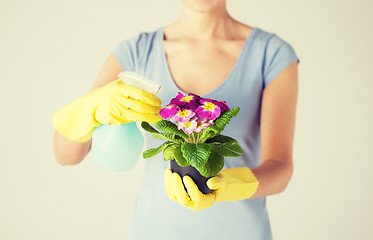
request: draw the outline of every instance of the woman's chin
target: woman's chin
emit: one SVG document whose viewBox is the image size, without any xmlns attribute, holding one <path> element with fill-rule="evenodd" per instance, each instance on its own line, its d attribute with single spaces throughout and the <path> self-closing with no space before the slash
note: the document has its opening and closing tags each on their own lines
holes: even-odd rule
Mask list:
<svg viewBox="0 0 373 240">
<path fill-rule="evenodd" d="M 183 0 L 183 4 L 187 7 L 194 11 L 202 13 L 206 13 L 213 12 L 222 7 L 223 8 L 225 8 L 225 4 L 226 0 Z"/>
</svg>

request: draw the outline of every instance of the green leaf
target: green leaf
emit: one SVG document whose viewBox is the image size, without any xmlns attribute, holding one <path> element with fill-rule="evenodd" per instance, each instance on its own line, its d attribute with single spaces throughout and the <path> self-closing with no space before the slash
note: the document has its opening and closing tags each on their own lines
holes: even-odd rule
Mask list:
<svg viewBox="0 0 373 240">
<path fill-rule="evenodd" d="M 210 155 L 206 164 L 196 168 L 199 171 L 202 176 L 206 177 L 206 178 L 215 176 L 224 166 L 224 157 L 217 152 L 218 151 L 213 150 Z"/>
<path fill-rule="evenodd" d="M 166 161 L 175 159 L 178 164 L 182 167 L 185 167 L 190 165 L 186 159 L 182 156 L 181 147 L 181 145 L 179 144 L 171 144 L 165 149 L 163 153 L 164 159 Z"/>
<path fill-rule="evenodd" d="M 222 135 L 220 135 L 220 134 L 216 136 L 207 140 L 206 139 L 206 143 L 212 143 L 216 142 L 221 143 L 234 144 L 238 144 L 238 143 L 235 139 L 228 136 Z"/>
<path fill-rule="evenodd" d="M 151 133 L 152 136 L 157 139 L 162 140 L 172 140 L 170 141 L 174 140 L 175 136 L 175 134 L 173 133 Z"/>
<path fill-rule="evenodd" d="M 167 142 L 166 142 L 161 145 L 157 148 L 149 149 L 143 152 L 143 154 L 142 154 L 144 158 L 149 158 L 154 156 L 162 151 L 168 146 L 173 143 L 169 141 Z"/>
<path fill-rule="evenodd" d="M 232 144 L 218 143 L 214 143 L 212 144 L 215 150 L 220 154 L 225 157 L 238 157 L 242 155 L 243 153 L 243 151 L 241 147 L 237 144 Z"/>
<path fill-rule="evenodd" d="M 183 142 L 181 145 L 181 150 L 184 157 L 193 167 L 198 167 L 204 165 L 207 161 L 212 149 L 212 148 L 211 144 L 203 143 L 193 143 Z"/>
<path fill-rule="evenodd" d="M 185 167 L 190 165 L 190 163 L 183 157 L 181 149 L 179 144 L 178 148 L 175 148 L 174 155 L 176 161 L 181 167 Z"/>
<path fill-rule="evenodd" d="M 178 144 L 174 144 L 174 143 L 169 145 L 164 149 L 163 154 L 165 162 L 166 161 L 175 159 L 175 153 L 176 149 L 180 149 L 180 145 Z"/>
<path fill-rule="evenodd" d="M 220 133 L 219 128 L 218 128 L 214 126 L 209 126 L 211 127 L 207 127 L 203 133 L 200 138 L 200 142 L 202 142 L 202 143 L 206 141 L 206 140 L 214 137 Z"/>
<path fill-rule="evenodd" d="M 220 132 L 219 133 L 223 131 L 225 127 L 229 122 L 231 119 L 232 118 L 238 114 L 240 110 L 241 109 L 237 107 L 227 111 L 223 112 L 215 121 L 215 126 L 219 128 Z"/>
<path fill-rule="evenodd" d="M 208 139 L 212 138 L 218 135 L 223 131 L 225 127 L 229 122 L 231 118 L 237 115 L 240 110 L 241 109 L 237 107 L 227 111 L 223 112 L 214 122 L 215 123 L 214 126 L 209 126 L 211 127 L 206 128 L 200 139 L 200 142 L 204 142 Z"/>
<path fill-rule="evenodd" d="M 188 135 L 183 131 L 178 129 L 178 127 L 173 123 L 169 121 L 165 120 L 161 120 L 157 122 L 156 122 L 155 126 L 160 130 L 170 133 L 174 133 L 182 137 L 183 138 L 188 138 Z"/>
<path fill-rule="evenodd" d="M 217 126 L 211 126 L 207 128 L 206 128 L 205 132 L 209 133 L 210 132 L 215 134 L 215 135 L 219 134 L 220 130 Z"/>
<path fill-rule="evenodd" d="M 146 131 L 152 133 L 159 133 L 158 131 L 151 126 L 148 122 L 144 121 L 141 122 L 141 127 Z"/>
<path fill-rule="evenodd" d="M 168 140 L 173 142 L 180 143 L 182 142 L 181 137 L 177 135 L 174 133 L 151 133 L 152 136 L 157 139 L 162 140 Z"/>
</svg>

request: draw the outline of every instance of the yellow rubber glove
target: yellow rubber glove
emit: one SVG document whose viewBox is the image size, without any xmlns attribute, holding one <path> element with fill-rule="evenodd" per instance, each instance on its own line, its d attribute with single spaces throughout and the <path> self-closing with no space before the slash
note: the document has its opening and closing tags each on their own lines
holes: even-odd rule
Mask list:
<svg viewBox="0 0 373 240">
<path fill-rule="evenodd" d="M 249 198 L 255 193 L 258 187 L 259 183 L 258 181 L 250 169 L 246 167 L 237 168 L 225 169 L 219 172 L 216 176 L 211 178 L 207 182 L 207 186 L 213 191 L 206 195 L 200 192 L 194 182 L 188 175 L 183 178 L 184 186 L 178 173 L 172 173 L 170 169 L 167 169 L 165 173 L 165 183 L 166 191 L 170 199 L 174 200 L 185 207 L 198 211 L 202 210 L 211 206 L 216 202 L 225 201 L 235 201 Z M 183 185 L 188 191 L 186 192 Z"/>
<path fill-rule="evenodd" d="M 183 206 L 191 209 L 197 211 L 199 211 L 212 206 L 215 201 L 215 194 L 216 193 L 212 192 L 206 195 L 200 192 L 198 188 L 192 179 L 188 176 L 184 176 L 182 181 L 180 176 L 178 173 L 174 173 L 168 168 L 165 172 L 165 185 L 166 191 L 170 199 L 174 200 Z M 184 188 L 183 181 L 187 189 L 187 193 Z"/>
<path fill-rule="evenodd" d="M 207 181 L 207 186 L 215 193 L 216 197 L 216 202 L 225 201 L 235 201 L 250 198 L 257 190 L 259 183 L 257 179 L 250 169 L 246 167 L 241 167 L 239 168 L 235 168 L 225 169 L 219 172 L 215 177 L 211 178 Z"/>
<path fill-rule="evenodd" d="M 102 124 L 120 125 L 124 123 L 146 121 L 150 123 L 154 123 L 162 119 L 159 114 L 161 101 L 157 96 L 141 89 L 126 85 L 119 79 L 107 84 L 100 88 L 96 89 L 59 110 L 54 114 L 52 119 L 55 129 L 70 140 L 80 142 L 86 142 L 91 139 L 94 128 Z"/>
</svg>

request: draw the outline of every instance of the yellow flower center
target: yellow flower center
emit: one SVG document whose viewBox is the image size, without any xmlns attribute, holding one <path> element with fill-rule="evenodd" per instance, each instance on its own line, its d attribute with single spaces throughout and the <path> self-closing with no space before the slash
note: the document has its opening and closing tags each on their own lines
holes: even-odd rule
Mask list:
<svg viewBox="0 0 373 240">
<path fill-rule="evenodd" d="M 183 125 L 187 128 L 191 127 L 191 122 L 187 122 L 183 123 Z"/>
<path fill-rule="evenodd" d="M 187 97 L 183 97 L 180 101 L 188 102 L 194 97 L 192 96 L 185 96 Z"/>
<path fill-rule="evenodd" d="M 181 110 L 183 111 L 179 111 L 178 114 L 182 117 L 186 117 L 184 116 L 188 115 L 189 111 L 187 110 Z"/>
<path fill-rule="evenodd" d="M 204 106 L 204 109 L 207 111 L 212 111 L 214 108 L 215 106 L 216 105 L 210 102 L 206 102 Z"/>
</svg>

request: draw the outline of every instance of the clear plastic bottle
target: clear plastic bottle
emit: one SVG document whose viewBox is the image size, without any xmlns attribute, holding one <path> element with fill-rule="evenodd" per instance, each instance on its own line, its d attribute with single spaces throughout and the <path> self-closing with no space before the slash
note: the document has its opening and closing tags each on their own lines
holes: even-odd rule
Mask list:
<svg viewBox="0 0 373 240">
<path fill-rule="evenodd" d="M 96 164 L 105 169 L 112 171 L 125 171 L 134 167 L 139 159 L 144 147 L 144 138 L 143 136 L 144 132 L 141 128 L 140 123 L 133 122 L 117 126 L 113 125 L 106 125 L 104 124 L 96 128 L 93 132 L 91 154 Z M 138 74 L 131 72 L 121 72 L 118 76 L 125 84 L 133 86 L 155 94 L 162 92 L 162 87 L 158 84 Z"/>
</svg>

